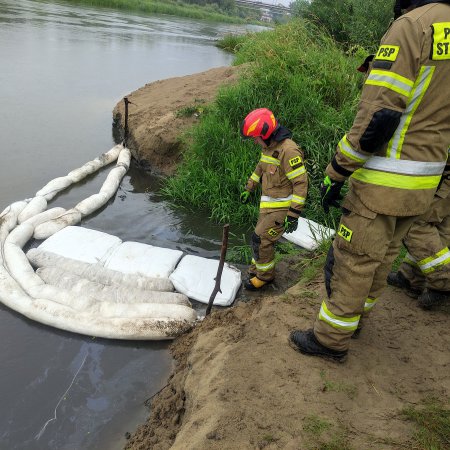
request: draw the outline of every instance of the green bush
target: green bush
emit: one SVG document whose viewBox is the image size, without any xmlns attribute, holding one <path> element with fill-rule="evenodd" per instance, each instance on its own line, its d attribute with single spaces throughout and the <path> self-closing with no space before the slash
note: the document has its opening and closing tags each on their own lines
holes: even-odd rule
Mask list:
<svg viewBox="0 0 450 450">
<path fill-rule="evenodd" d="M 323 171 L 333 154 L 337 143 L 352 123 L 359 90 L 361 76 L 356 70 L 362 55 L 357 55 L 356 59 L 343 53 L 331 38 L 319 31 L 317 27 L 302 20 L 294 20 L 286 25 L 278 26 L 274 30 L 248 35 L 237 52 L 235 64 L 247 63 L 240 81 L 235 85 L 221 89 L 215 103 L 192 131 L 192 144 L 185 153 L 183 162 L 175 176 L 167 180 L 164 191 L 178 203 L 182 202 L 194 208 L 208 209 L 213 220 L 220 222 L 232 222 L 236 225 L 251 227 L 257 216 L 257 195 L 253 196 L 253 203 L 249 205 L 240 205 L 239 196 L 260 157 L 260 148 L 251 142 L 242 140 L 239 133 L 240 124 L 245 116 L 255 108 L 266 107 L 272 110 L 281 123 L 293 131 L 295 141 L 304 149 L 310 184 L 306 216 L 323 223 L 331 223 L 332 218 L 325 216 L 319 204 L 318 186 L 323 177 Z"/>
<path fill-rule="evenodd" d="M 348 48 L 352 46 L 357 45 L 373 50 L 375 50 L 381 38 L 387 29 L 393 16 L 393 1 L 379 0 L 342 0 L 338 1 L 332 0 L 298 0 L 293 3 L 294 14 L 301 17 L 309 19 L 325 29 L 333 38 L 342 43 Z"/>
</svg>

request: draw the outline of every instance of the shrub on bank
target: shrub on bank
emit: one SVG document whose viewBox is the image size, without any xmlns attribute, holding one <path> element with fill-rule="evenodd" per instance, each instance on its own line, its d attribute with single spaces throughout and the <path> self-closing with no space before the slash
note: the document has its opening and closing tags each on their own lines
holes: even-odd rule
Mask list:
<svg viewBox="0 0 450 450">
<path fill-rule="evenodd" d="M 361 75 L 355 70 L 364 54 L 346 55 L 337 46 L 333 40 L 308 22 L 296 20 L 272 30 L 248 35 L 237 51 L 235 64 L 248 63 L 239 82 L 235 85 L 221 89 L 214 104 L 191 131 L 190 144 L 184 155 L 184 159 L 175 176 L 167 180 L 164 190 L 176 203 L 208 210 L 212 219 L 219 222 L 230 222 L 236 225 L 251 227 L 254 223 L 258 212 L 257 195 L 250 205 L 240 205 L 239 195 L 260 157 L 260 150 L 250 141 L 242 140 L 239 133 L 240 125 L 247 112 L 259 107 L 271 108 L 281 123 L 294 131 L 294 139 L 304 150 L 310 178 L 310 187 L 306 211 L 306 216 L 322 223 L 330 223 L 330 218 L 325 216 L 319 204 L 318 186 L 323 177 L 324 168 L 331 158 L 337 143 L 351 124 L 360 88 Z"/>
<path fill-rule="evenodd" d="M 312 21 L 325 29 L 335 39 L 347 47 L 354 45 L 361 45 L 374 51 L 383 35 L 387 29 L 393 16 L 393 7 L 394 1 L 378 0 L 342 0 L 338 1 L 322 0 L 315 0 L 312 2 L 308 0 L 297 0 L 292 3 L 292 9 L 294 14 Z"/>
</svg>

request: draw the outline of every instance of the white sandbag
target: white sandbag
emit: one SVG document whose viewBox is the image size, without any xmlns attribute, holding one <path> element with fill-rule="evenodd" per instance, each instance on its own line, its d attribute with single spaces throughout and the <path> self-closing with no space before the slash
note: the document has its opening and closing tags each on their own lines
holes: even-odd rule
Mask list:
<svg viewBox="0 0 450 450">
<path fill-rule="evenodd" d="M 192 309 L 185 295 L 171 292 L 144 292 L 137 289 L 117 288 L 112 282 L 109 288 L 80 278 L 74 290 L 45 283 L 34 271 L 21 248 L 36 232 L 37 228 L 47 224 L 63 226 L 81 220 L 81 212 L 73 209 L 67 212 L 62 208 L 54 208 L 46 212 L 47 200 L 56 196 L 56 189 L 67 187 L 67 180 L 62 178 L 46 185 L 47 191 L 39 194 L 34 198 L 12 204 L 3 211 L 0 217 L 0 300 L 7 306 L 33 320 L 64 330 L 101 337 L 120 339 L 171 339 L 192 327 L 196 320 L 196 313 Z M 84 228 L 82 240 L 78 234 L 80 227 L 71 227 L 72 241 L 68 246 L 73 257 L 86 261 L 77 263 L 100 267 L 111 279 L 116 272 L 104 268 L 98 264 L 90 264 L 102 259 L 106 260 L 115 247 L 121 244 L 120 238 Z M 113 195 L 112 189 L 120 182 L 118 175 L 123 174 L 128 166 L 129 151 L 127 150 L 105 186 L 104 192 Z M 118 157 L 122 146 L 117 147 L 85 169 L 92 169 Z M 64 246 L 66 239 L 62 239 L 62 246 L 58 241 L 59 237 L 55 234 L 55 239 L 48 239 L 42 246 L 54 246 L 57 254 Z M 90 293 L 100 293 L 105 296 L 103 301 Z M 86 242 L 86 231 L 93 238 L 93 242 Z M 126 280 L 139 279 L 135 276 L 128 275 Z M 166 300 L 166 304 L 149 302 Z M 147 285 L 149 279 L 146 277 L 142 285 Z M 65 275 L 60 274 L 55 277 L 64 279 Z M 19 214 L 22 223 L 17 227 Z M 134 299 L 124 304 L 121 296 L 125 300 Z M 171 282 L 166 281 L 171 289 Z M 169 296 L 174 303 L 169 303 Z M 139 302 L 141 294 L 143 301 Z"/>
<path fill-rule="evenodd" d="M 81 218 L 91 214 L 106 204 L 110 198 L 106 193 L 97 193 L 83 200 L 77 204 L 73 209 L 81 213 Z"/>
<path fill-rule="evenodd" d="M 74 315 L 73 309 L 66 306 L 47 301 L 44 299 L 34 299 L 32 307 L 27 310 L 25 314 L 29 318 L 54 327 L 73 332 L 87 335 L 113 339 L 154 340 L 172 339 L 180 334 L 189 330 L 193 325 L 195 321 L 182 320 L 163 318 L 164 319 L 142 318 L 117 318 L 111 317 L 107 318 L 100 315 L 93 315 L 89 312 L 85 313 L 78 313 Z"/>
<path fill-rule="evenodd" d="M 209 299 L 214 288 L 219 262 L 220 261 L 189 255 L 182 258 L 175 271 L 171 274 L 169 278 L 173 283 L 176 290 L 183 293 L 189 297 L 203 303 L 208 303 Z M 234 301 L 237 292 L 241 284 L 241 274 L 239 270 L 225 262 L 220 285 L 222 292 L 218 292 L 214 301 L 214 305 L 225 306 L 231 305 Z"/>
<path fill-rule="evenodd" d="M 24 222 L 12 230 L 9 235 L 7 240 L 11 243 L 13 243 L 21 248 L 30 240 L 33 235 L 35 227 L 52 219 L 59 216 L 66 211 L 60 207 L 56 207 L 49 210 L 40 213 L 28 219 Z"/>
<path fill-rule="evenodd" d="M 123 148 L 120 152 L 117 159 L 117 163 L 115 163 L 119 166 L 122 166 L 128 171 L 131 160 L 131 151 L 127 148 Z"/>
<path fill-rule="evenodd" d="M 72 209 L 67 211 L 59 217 L 41 224 L 36 227 L 34 233 L 34 238 L 40 240 L 46 239 L 64 228 L 68 226 L 72 226 L 77 224 L 81 222 L 82 215 L 77 209 Z"/>
<path fill-rule="evenodd" d="M 39 298 L 69 307 L 75 312 L 86 312 L 96 307 L 99 301 L 87 293 L 83 294 L 73 292 L 70 290 L 48 284 L 42 283 L 44 284 L 33 286 L 26 286 L 25 292 L 32 298 Z M 94 311 L 92 311 L 93 315 Z"/>
<path fill-rule="evenodd" d="M 111 149 L 107 152 L 101 155 L 97 158 L 91 161 L 86 163 L 81 167 L 70 172 L 69 171 L 68 177 L 74 181 L 72 182 L 78 182 L 86 176 L 91 174 L 97 171 L 101 168 L 117 160 L 118 157 L 123 148 L 122 144 L 118 144 Z"/>
<path fill-rule="evenodd" d="M 153 277 L 169 278 L 183 254 L 182 251 L 156 247 L 146 244 L 134 242 L 123 242 L 120 246 L 116 247 L 104 264 L 106 268 L 119 271 L 125 273 L 129 273 Z"/>
<path fill-rule="evenodd" d="M 4 237 L 0 244 L 2 244 L 6 238 L 10 230 L 12 230 L 17 224 L 18 216 L 23 210 L 27 205 L 30 202 L 25 200 L 23 201 L 15 202 L 5 208 L 0 215 L 0 227 L 1 232 Z"/>
<path fill-rule="evenodd" d="M 30 288 L 44 284 L 42 280 L 35 274 L 28 260 L 21 249 L 32 236 L 34 231 L 35 225 L 52 218 L 60 214 L 63 208 L 54 208 L 43 212 L 29 219 L 12 230 L 6 238 L 3 247 L 4 264 L 10 274 L 27 293 Z"/>
<path fill-rule="evenodd" d="M 283 237 L 293 243 L 309 250 L 315 250 L 320 244 L 324 240 L 330 239 L 334 236 L 335 232 L 334 230 L 317 223 L 311 220 L 300 217 L 298 223 L 298 229 L 291 233 L 284 233 Z"/>
<path fill-rule="evenodd" d="M 37 196 L 32 199 L 18 216 L 18 223 L 22 223 L 28 219 L 46 210 L 47 206 L 47 202 L 45 198 L 41 196 Z"/>
<path fill-rule="evenodd" d="M 73 184 L 73 180 L 67 176 L 62 177 L 58 177 L 54 179 L 47 183 L 45 187 L 39 190 L 36 194 L 36 196 L 40 196 L 44 197 L 48 201 L 54 198 L 57 194 Z"/>
<path fill-rule="evenodd" d="M 108 195 L 108 197 L 112 197 L 116 192 L 120 184 L 121 180 L 126 172 L 126 168 L 123 166 L 117 166 L 111 170 L 107 178 L 101 188 L 99 192 Z"/>
<path fill-rule="evenodd" d="M 196 320 L 197 316 L 196 312 L 190 307 L 184 305 L 174 304 L 166 305 L 154 303 L 140 304 L 128 304 L 108 302 L 102 302 L 100 305 L 99 312 L 102 318 L 137 318 L 150 317 L 153 319 L 167 319 L 188 321 L 192 323 Z"/>
<path fill-rule="evenodd" d="M 174 290 L 173 284 L 169 279 L 163 278 L 153 278 L 132 274 L 125 274 L 114 270 L 108 269 L 98 264 L 91 264 L 58 255 L 54 253 L 43 250 L 40 247 L 31 249 L 27 252 L 27 256 L 32 265 L 36 268 L 53 267 L 61 267 L 70 272 L 86 279 L 90 281 L 94 281 L 106 285 L 130 287 L 147 291 L 165 291 L 170 292 Z"/>
<path fill-rule="evenodd" d="M 85 164 L 81 167 L 72 171 L 65 177 L 59 177 L 52 180 L 36 193 L 36 196 L 43 196 L 48 201 L 52 199 L 61 191 L 65 189 L 72 184 L 78 182 L 87 176 L 97 171 L 101 168 L 115 161 L 118 157 L 123 147 L 122 145 L 117 145 L 110 150 L 99 157 Z"/>
<path fill-rule="evenodd" d="M 101 301 L 130 304 L 143 303 L 179 304 L 191 307 L 191 305 L 187 297 L 183 294 L 172 292 L 146 291 L 128 286 L 106 285 L 85 278 L 67 271 L 63 265 L 58 267 L 51 267 L 39 268 L 35 273 L 46 283 L 62 289 L 66 289 L 79 295 L 87 295 Z"/>
<path fill-rule="evenodd" d="M 111 170 L 98 194 L 95 194 L 82 201 L 62 216 L 58 218 L 43 224 L 36 228 L 34 236 L 37 239 L 46 239 L 67 226 L 75 225 L 81 222 L 82 217 L 88 216 L 106 204 L 110 198 L 112 198 L 117 190 L 123 177 L 128 169 L 131 156 L 130 150 L 125 148 L 121 147 L 117 156 L 115 156 L 120 158 L 120 164 Z M 46 194 L 48 192 L 43 190 L 43 194 L 39 190 L 40 195 Z M 116 150 L 112 154 L 116 155 Z"/>
<path fill-rule="evenodd" d="M 39 247 L 39 249 L 57 254 L 68 258 L 93 264 L 100 262 L 101 263 L 108 258 L 115 248 L 121 244 L 121 239 L 112 235 L 98 231 L 76 226 L 68 226 L 54 234 L 44 241 Z"/>
</svg>

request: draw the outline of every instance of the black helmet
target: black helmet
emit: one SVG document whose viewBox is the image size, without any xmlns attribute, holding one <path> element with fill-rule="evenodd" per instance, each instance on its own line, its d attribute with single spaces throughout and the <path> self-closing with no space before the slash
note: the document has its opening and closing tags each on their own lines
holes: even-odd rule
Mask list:
<svg viewBox="0 0 450 450">
<path fill-rule="evenodd" d="M 418 0 L 397 0 L 395 1 L 394 10 L 394 19 L 396 19 L 402 15 L 402 10 L 406 9 L 411 6 L 418 2 Z"/>
</svg>

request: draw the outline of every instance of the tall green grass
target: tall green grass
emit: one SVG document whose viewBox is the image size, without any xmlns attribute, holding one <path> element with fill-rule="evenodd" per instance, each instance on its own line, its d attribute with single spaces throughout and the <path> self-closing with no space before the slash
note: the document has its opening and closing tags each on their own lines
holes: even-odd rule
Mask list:
<svg viewBox="0 0 450 450">
<path fill-rule="evenodd" d="M 260 157 L 260 149 L 251 142 L 242 140 L 239 132 L 240 124 L 247 113 L 256 108 L 266 107 L 272 110 L 281 123 L 294 131 L 294 140 L 304 149 L 310 184 L 305 216 L 322 223 L 332 224 L 337 216 L 325 216 L 319 202 L 319 186 L 325 167 L 330 160 L 337 144 L 352 122 L 360 88 L 361 76 L 355 69 L 359 65 L 362 55 L 347 55 L 340 50 L 332 39 L 321 32 L 313 25 L 301 20 L 296 20 L 273 30 L 247 35 L 236 53 L 235 65 L 246 64 L 238 84 L 220 89 L 215 102 L 201 121 L 190 133 L 191 144 L 185 153 L 183 162 L 175 176 L 166 181 L 164 192 L 176 202 L 208 210 L 212 220 L 250 227 L 254 224 L 258 210 L 258 195 L 254 195 L 251 205 L 239 204 L 239 196 Z"/>
<path fill-rule="evenodd" d="M 246 35 L 226 34 L 223 38 L 219 39 L 216 44 L 217 47 L 229 52 L 233 53 L 237 53 L 240 48 L 246 39 Z"/>
<path fill-rule="evenodd" d="M 62 0 L 69 3 L 99 7 L 103 7 L 133 11 L 149 14 L 165 14 L 204 20 L 209 20 L 218 22 L 239 23 L 247 23 L 244 19 L 224 13 L 211 5 L 200 6 L 186 3 L 180 0 L 87 0 Z"/>
</svg>

